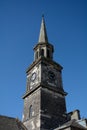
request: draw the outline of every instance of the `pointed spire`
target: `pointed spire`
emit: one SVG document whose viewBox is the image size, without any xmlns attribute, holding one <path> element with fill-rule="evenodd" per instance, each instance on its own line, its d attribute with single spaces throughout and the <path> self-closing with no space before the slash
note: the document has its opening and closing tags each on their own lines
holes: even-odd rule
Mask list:
<svg viewBox="0 0 87 130">
<path fill-rule="evenodd" d="M 39 37 L 39 41 L 37 42 L 41 43 L 39 42 L 48 43 L 48 39 L 46 31 L 45 20 L 44 19 L 44 15 L 42 15 L 42 19 L 40 31 Z"/>
</svg>

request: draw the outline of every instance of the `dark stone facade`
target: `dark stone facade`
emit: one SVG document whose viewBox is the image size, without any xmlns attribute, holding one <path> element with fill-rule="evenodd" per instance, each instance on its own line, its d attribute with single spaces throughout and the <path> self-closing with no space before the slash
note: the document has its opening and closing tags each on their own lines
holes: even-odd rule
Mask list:
<svg viewBox="0 0 87 130">
<path fill-rule="evenodd" d="M 65 115 L 66 111 L 66 107 L 65 98 L 66 94 L 63 89 L 61 72 L 62 68 L 60 65 L 55 62 L 51 60 L 47 60 L 46 58 L 39 58 L 39 60 L 35 62 L 31 65 L 34 68 L 30 67 L 27 71 L 27 75 L 29 79 L 27 90 L 24 96 L 23 95 L 24 103 L 24 108 L 23 121 L 27 128 L 31 128 L 31 130 L 35 128 L 36 129 L 45 129 L 43 130 L 49 129 L 53 129 L 62 124 L 67 120 L 65 119 L 67 119 Z M 35 71 L 37 76 L 34 82 L 32 84 L 30 78 L 31 80 L 32 73 L 35 73 Z M 29 108 L 32 104 L 32 117 L 29 117 Z M 55 77 L 51 77 L 49 77 L 49 72 L 51 72 L 53 76 L 54 73 Z"/>
<path fill-rule="evenodd" d="M 43 124 L 42 123 L 41 127 L 47 129 L 55 128 L 59 125 L 63 124 L 65 121 L 65 117 L 63 117 L 63 115 L 66 111 L 65 102 L 65 98 L 61 95 L 52 90 L 46 89 L 48 88 L 43 88 L 41 92 L 41 110 L 42 112 L 41 117 Z"/>
<path fill-rule="evenodd" d="M 33 129 L 38 130 L 40 126 L 40 117 L 39 110 L 40 112 L 40 107 L 41 97 L 40 99 L 41 96 L 40 89 L 38 89 L 32 93 L 25 98 L 24 103 L 24 112 L 23 121 L 27 128 L 31 129 L 32 130 Z M 29 109 L 32 104 L 32 116 L 29 116 Z"/>
</svg>

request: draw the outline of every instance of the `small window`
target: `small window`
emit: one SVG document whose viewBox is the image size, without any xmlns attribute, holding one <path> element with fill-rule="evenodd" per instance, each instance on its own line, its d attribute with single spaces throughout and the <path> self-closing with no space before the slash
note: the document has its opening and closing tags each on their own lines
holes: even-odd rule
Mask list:
<svg viewBox="0 0 87 130">
<path fill-rule="evenodd" d="M 47 49 L 47 58 L 50 58 L 50 51 L 51 50 Z"/>
<path fill-rule="evenodd" d="M 29 118 L 31 118 L 32 117 L 32 113 L 33 109 L 32 110 L 32 105 L 30 105 L 29 110 Z"/>
<path fill-rule="evenodd" d="M 35 59 L 38 59 L 38 50 L 35 55 Z"/>
<path fill-rule="evenodd" d="M 41 49 L 41 56 L 44 56 L 44 49 Z"/>
</svg>

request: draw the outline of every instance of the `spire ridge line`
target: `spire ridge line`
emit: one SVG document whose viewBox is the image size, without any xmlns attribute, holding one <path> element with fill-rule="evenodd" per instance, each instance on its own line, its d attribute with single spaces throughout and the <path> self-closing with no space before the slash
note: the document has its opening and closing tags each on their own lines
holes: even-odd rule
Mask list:
<svg viewBox="0 0 87 130">
<path fill-rule="evenodd" d="M 44 15 L 42 15 L 42 19 L 40 31 L 39 38 L 39 42 L 38 40 L 39 43 L 43 42 L 44 43 L 48 43 L 48 40 L 46 28 L 45 24 Z"/>
</svg>

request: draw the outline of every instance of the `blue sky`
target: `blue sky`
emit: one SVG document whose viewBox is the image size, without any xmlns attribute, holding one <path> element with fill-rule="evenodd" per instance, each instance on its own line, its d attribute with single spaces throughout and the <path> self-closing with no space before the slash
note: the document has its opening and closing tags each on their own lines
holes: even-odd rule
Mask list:
<svg viewBox="0 0 87 130">
<path fill-rule="evenodd" d="M 42 14 L 44 14 L 49 42 L 53 44 L 55 49 L 54 56 L 54 60 L 59 63 L 63 66 L 63 83 L 64 89 L 68 92 L 68 96 L 66 97 L 67 111 L 69 112 L 75 109 L 79 109 L 81 112 L 81 117 L 87 117 L 87 100 L 86 102 L 87 96 L 87 1 L 85 0 L 43 0 L 2 0 L 0 3 L 0 114 L 15 117 L 22 118 L 23 107 L 23 103 L 22 96 L 25 92 L 26 88 L 26 70 L 29 65 L 33 62 L 33 48 L 36 43 L 38 43 L 39 32 L 40 28 Z"/>
</svg>

